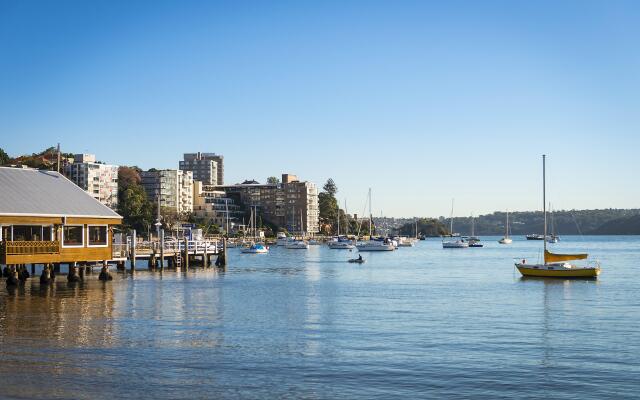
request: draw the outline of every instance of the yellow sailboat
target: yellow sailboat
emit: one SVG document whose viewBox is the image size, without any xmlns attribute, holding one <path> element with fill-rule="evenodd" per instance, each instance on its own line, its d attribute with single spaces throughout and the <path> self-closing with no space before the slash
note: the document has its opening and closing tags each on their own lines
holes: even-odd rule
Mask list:
<svg viewBox="0 0 640 400">
<path fill-rule="evenodd" d="M 525 259 L 515 265 L 523 276 L 532 277 L 580 278 L 595 278 L 601 273 L 600 265 L 596 263 L 594 266 L 576 266 L 566 261 L 579 260 L 584 260 L 588 258 L 588 254 L 584 253 L 578 254 L 558 254 L 552 253 L 547 250 L 547 224 L 546 201 L 546 155 L 543 155 L 543 195 L 544 229 L 544 264 L 528 264 Z"/>
</svg>

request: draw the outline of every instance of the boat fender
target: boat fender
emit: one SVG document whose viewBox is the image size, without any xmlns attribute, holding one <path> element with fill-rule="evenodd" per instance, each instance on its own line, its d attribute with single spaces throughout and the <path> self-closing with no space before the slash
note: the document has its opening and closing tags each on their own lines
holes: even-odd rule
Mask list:
<svg viewBox="0 0 640 400">
<path fill-rule="evenodd" d="M 522 261 L 522 264 L 525 264 L 526 262 L 526 261 L 524 258 Z"/>
</svg>

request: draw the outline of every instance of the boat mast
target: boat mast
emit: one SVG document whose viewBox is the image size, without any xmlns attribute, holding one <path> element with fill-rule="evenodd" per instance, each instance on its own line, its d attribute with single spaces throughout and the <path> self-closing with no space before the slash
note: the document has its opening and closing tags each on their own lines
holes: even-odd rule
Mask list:
<svg viewBox="0 0 640 400">
<path fill-rule="evenodd" d="M 544 251 L 546 255 L 547 247 L 547 224 L 546 201 L 546 155 L 543 154 L 543 203 L 544 225 Z M 544 263 L 546 264 L 546 258 Z"/>
<path fill-rule="evenodd" d="M 369 188 L 369 194 L 368 192 L 369 202 L 369 211 L 370 215 L 369 222 L 369 230 L 370 238 L 371 240 L 372 234 L 372 216 L 371 193 L 371 188 Z"/>
<path fill-rule="evenodd" d="M 453 218 L 454 204 L 454 200 L 452 197 L 452 204 L 450 218 L 450 236 L 453 237 Z"/>
<path fill-rule="evenodd" d="M 347 202 L 346 198 L 344 202 L 345 206 L 345 218 L 347 225 L 345 229 L 345 235 L 348 235 L 349 227 L 349 220 L 347 208 Z"/>
<path fill-rule="evenodd" d="M 506 215 L 506 219 L 505 234 L 505 238 L 508 238 L 509 236 L 509 212 L 507 209 Z"/>
<path fill-rule="evenodd" d="M 471 236 L 474 237 L 475 235 L 475 220 L 473 214 L 471 216 Z"/>
</svg>

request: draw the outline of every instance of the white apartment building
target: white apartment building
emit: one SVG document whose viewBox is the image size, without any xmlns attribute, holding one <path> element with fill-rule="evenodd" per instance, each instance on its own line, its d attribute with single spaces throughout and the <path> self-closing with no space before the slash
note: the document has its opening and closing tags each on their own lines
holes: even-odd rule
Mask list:
<svg viewBox="0 0 640 400">
<path fill-rule="evenodd" d="M 97 200 L 113 209 L 117 209 L 118 199 L 118 166 L 105 164 L 96 161 L 95 155 L 91 154 L 75 154 L 73 162 L 64 166 L 64 172 L 67 177 Z"/>
<path fill-rule="evenodd" d="M 189 213 L 193 211 L 194 200 L 193 195 L 193 184 L 194 186 L 193 173 L 190 171 L 184 171 L 167 169 L 165 170 L 153 170 L 141 172 L 141 183 L 147 194 L 148 199 L 156 204 L 159 200 L 161 209 L 168 209 L 174 211 L 178 214 Z"/>
</svg>

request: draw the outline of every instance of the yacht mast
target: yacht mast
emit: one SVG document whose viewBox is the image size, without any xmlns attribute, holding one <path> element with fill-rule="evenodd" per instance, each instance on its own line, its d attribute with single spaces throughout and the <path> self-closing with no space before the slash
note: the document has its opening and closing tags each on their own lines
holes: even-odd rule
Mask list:
<svg viewBox="0 0 640 400">
<path fill-rule="evenodd" d="M 369 211 L 370 215 L 369 222 L 369 229 L 370 239 L 372 236 L 372 216 L 371 193 L 371 188 L 369 188 L 369 194 L 368 192 L 369 202 Z"/>
<path fill-rule="evenodd" d="M 454 200 L 452 197 L 452 204 L 450 218 L 450 236 L 453 237 L 453 218 L 454 204 Z"/>
<path fill-rule="evenodd" d="M 547 224 L 546 201 L 546 155 L 543 154 L 543 203 L 544 225 L 544 251 L 546 255 L 547 247 Z M 546 263 L 546 258 L 545 260 L 545 265 Z"/>
</svg>

